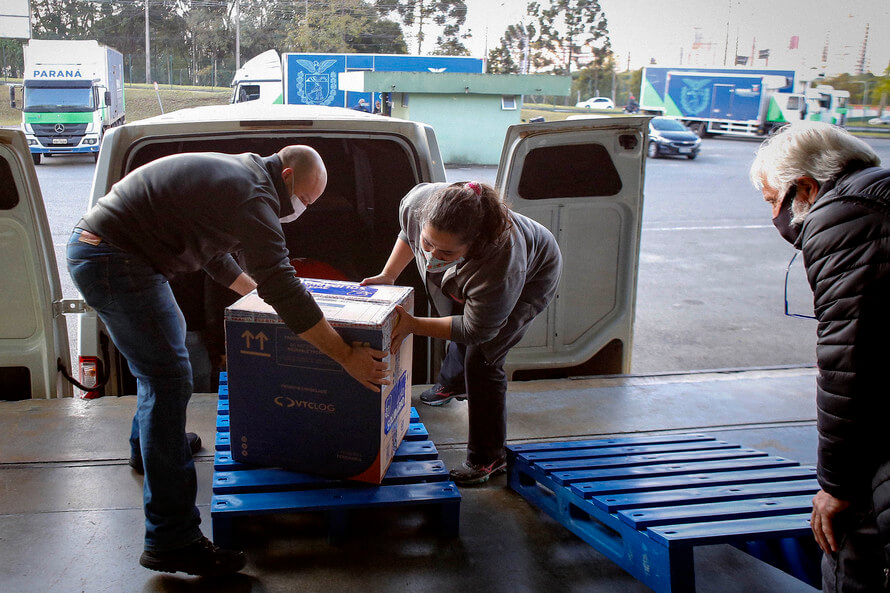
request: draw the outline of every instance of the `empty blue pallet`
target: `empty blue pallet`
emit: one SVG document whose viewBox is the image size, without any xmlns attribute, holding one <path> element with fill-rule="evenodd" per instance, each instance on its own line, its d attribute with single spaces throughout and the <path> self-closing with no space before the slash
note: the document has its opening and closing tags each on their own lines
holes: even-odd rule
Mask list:
<svg viewBox="0 0 890 593">
<path fill-rule="evenodd" d="M 813 495 L 819 490 L 814 468 L 801 466 L 797 462 L 702 435 L 666 435 L 523 444 L 508 446 L 509 486 L 657 593 L 693 592 L 695 588 L 693 550 L 695 546 L 729 543 L 818 588 L 821 584 L 819 570 L 819 553 L 809 526 Z"/>
<path fill-rule="evenodd" d="M 440 533 L 447 537 L 457 536 L 459 529 L 460 494 L 454 483 L 449 480 L 449 475 L 415 409 L 411 409 L 409 429 L 380 486 L 328 478 L 276 468 L 267 468 L 235 462 L 231 457 L 228 418 L 227 374 L 221 373 L 211 507 L 214 542 L 221 546 L 234 546 L 236 537 L 233 523 L 240 517 L 284 513 L 309 512 L 326 512 L 328 516 L 329 539 L 339 541 L 345 537 L 348 513 L 357 509 L 410 506 L 429 506 L 439 523 Z"/>
</svg>

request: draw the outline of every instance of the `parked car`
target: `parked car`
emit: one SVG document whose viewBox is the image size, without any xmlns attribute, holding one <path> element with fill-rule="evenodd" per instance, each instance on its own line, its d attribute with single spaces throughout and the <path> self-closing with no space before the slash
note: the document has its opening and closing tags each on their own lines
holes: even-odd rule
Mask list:
<svg viewBox="0 0 890 593">
<path fill-rule="evenodd" d="M 690 160 L 696 158 L 700 150 L 701 140 L 698 135 L 678 120 L 666 117 L 655 117 L 650 120 L 649 129 L 648 157 L 653 158 L 670 155 L 684 156 Z"/>
<path fill-rule="evenodd" d="M 890 112 L 882 114 L 878 117 L 873 118 L 869 119 L 867 123 L 870 125 L 890 125 Z"/>
<path fill-rule="evenodd" d="M 604 97 L 594 97 L 585 101 L 576 103 L 576 107 L 591 109 L 614 109 L 614 103 L 610 98 Z"/>
<path fill-rule="evenodd" d="M 627 117 L 514 125 L 508 128 L 496 185 L 516 211 L 535 219 L 552 231 L 564 255 L 564 273 L 554 303 L 535 319 L 522 341 L 511 352 L 505 369 L 513 379 L 629 372 L 643 193 L 642 165 L 647 117 Z M 197 151 L 274 153 L 286 144 L 303 143 L 318 150 L 328 167 L 328 185 L 321 199 L 296 222 L 284 225 L 285 238 L 292 257 L 310 259 L 355 281 L 382 270 L 399 230 L 398 209 L 401 198 L 418 183 L 446 180 L 434 130 L 425 124 L 328 107 L 258 104 L 254 102 L 180 110 L 112 129 L 106 134 L 95 171 L 89 204 L 93 205 L 120 179 L 135 168 L 166 155 Z M 14 280 L 4 285 L 4 306 L 0 311 L 0 399 L 50 398 L 74 394 L 66 374 L 79 379 L 90 396 L 135 394 L 135 381 L 96 314 L 77 299 L 62 299 L 54 247 L 32 160 L 22 132 L 0 129 L 0 262 L 1 277 Z M 415 339 L 413 383 L 420 384 L 433 381 L 444 349 L 442 342 Z M 412 265 L 398 281 L 417 290 L 416 310 L 425 316 L 430 311 L 419 275 Z M 76 370 L 68 371 L 69 335 L 63 313 L 78 314 Z M 182 281 L 200 283 L 202 272 Z"/>
</svg>

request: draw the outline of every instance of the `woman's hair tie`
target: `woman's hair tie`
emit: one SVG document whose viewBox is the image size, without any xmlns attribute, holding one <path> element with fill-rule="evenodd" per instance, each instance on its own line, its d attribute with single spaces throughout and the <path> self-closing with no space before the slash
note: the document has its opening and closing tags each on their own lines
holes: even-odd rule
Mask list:
<svg viewBox="0 0 890 593">
<path fill-rule="evenodd" d="M 466 186 L 474 192 L 476 196 L 482 196 L 482 189 L 479 183 L 475 181 L 466 182 Z"/>
</svg>

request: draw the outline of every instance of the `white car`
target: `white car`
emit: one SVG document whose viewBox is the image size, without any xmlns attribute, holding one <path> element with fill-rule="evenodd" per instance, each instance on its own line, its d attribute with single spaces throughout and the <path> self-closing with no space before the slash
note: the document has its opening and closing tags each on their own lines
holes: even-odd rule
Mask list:
<svg viewBox="0 0 890 593">
<path fill-rule="evenodd" d="M 869 119 L 867 123 L 870 125 L 890 125 L 890 113 L 885 113 L 881 115 L 881 116 Z"/>
<path fill-rule="evenodd" d="M 614 109 L 614 103 L 609 97 L 594 97 L 585 101 L 577 103 L 575 107 L 591 109 Z"/>
</svg>

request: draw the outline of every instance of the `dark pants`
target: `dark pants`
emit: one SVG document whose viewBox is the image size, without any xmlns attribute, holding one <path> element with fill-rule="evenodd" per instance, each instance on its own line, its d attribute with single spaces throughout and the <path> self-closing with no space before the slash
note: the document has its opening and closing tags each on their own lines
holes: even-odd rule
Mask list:
<svg viewBox="0 0 890 593">
<path fill-rule="evenodd" d="M 833 526 L 839 547 L 838 552 L 830 555 L 823 555 L 822 565 L 823 593 L 862 593 L 883 591 L 884 575 L 884 560 L 883 551 L 873 511 L 870 507 L 866 509 L 854 505 L 838 515 Z"/>
<path fill-rule="evenodd" d="M 462 344 L 451 342 L 441 368 L 438 383 L 464 392 L 468 395 L 469 431 L 467 460 L 473 464 L 487 464 L 505 457 L 506 431 L 506 402 L 507 380 L 504 368 L 505 356 L 493 362 L 487 361 L 479 346 Z"/>
</svg>

